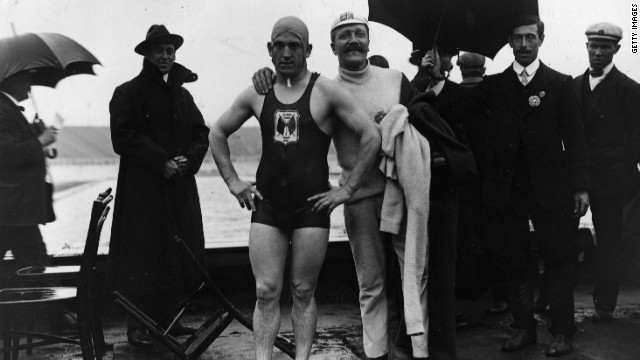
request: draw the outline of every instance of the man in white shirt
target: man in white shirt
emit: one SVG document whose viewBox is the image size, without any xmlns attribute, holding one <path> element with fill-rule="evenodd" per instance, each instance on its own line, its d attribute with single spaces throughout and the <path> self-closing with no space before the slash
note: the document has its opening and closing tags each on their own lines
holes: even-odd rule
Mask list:
<svg viewBox="0 0 640 360">
<path fill-rule="evenodd" d="M 608 322 L 612 320 L 618 293 L 618 281 L 622 275 L 625 253 L 622 231 L 625 222 L 623 214 L 624 210 L 634 197 L 640 195 L 640 175 L 637 170 L 640 159 L 640 85 L 619 71 L 613 63 L 613 58 L 621 46 L 622 30 L 619 26 L 608 23 L 597 23 L 588 27 L 585 33 L 588 40 L 586 44 L 590 68 L 572 82 L 578 95 L 584 120 L 586 137 L 590 156 L 590 173 L 592 181 L 592 189 L 590 193 L 592 208 L 592 217 L 597 239 L 593 300 L 595 308 L 594 322 Z"/>
<path fill-rule="evenodd" d="M 472 116 L 488 110 L 490 115 L 484 122 L 487 136 L 485 145 L 486 167 L 482 181 L 484 202 L 487 208 L 489 234 L 495 241 L 494 256 L 504 265 L 510 304 L 514 319 L 515 335 L 502 345 L 502 351 L 517 351 L 537 341 L 536 324 L 533 314 L 533 292 L 539 255 L 544 260 L 549 280 L 552 343 L 546 352 L 547 356 L 561 356 L 572 352 L 572 338 L 575 333 L 572 281 L 572 243 L 579 219 L 587 210 L 589 185 L 587 147 L 571 76 L 560 74 L 539 61 L 538 51 L 544 40 L 544 25 L 537 16 L 526 16 L 515 19 L 509 40 L 515 59 L 514 63 L 502 73 L 486 77 L 459 105 Z M 429 52 L 425 59 L 435 74 L 440 70 L 437 53 Z M 529 233 L 529 219 L 533 221 L 539 254 L 532 253 Z M 443 85 L 442 80 L 431 87 L 438 96 L 436 102 L 446 102 L 445 92 L 440 93 Z"/>
</svg>

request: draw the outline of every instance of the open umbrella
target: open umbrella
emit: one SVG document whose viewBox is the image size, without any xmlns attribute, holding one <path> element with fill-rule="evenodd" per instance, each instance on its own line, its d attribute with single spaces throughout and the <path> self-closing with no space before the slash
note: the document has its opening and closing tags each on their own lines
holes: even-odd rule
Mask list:
<svg viewBox="0 0 640 360">
<path fill-rule="evenodd" d="M 437 45 L 441 48 L 479 53 L 488 57 L 493 58 L 502 47 L 507 43 L 511 28 L 510 24 L 516 16 L 526 14 L 538 15 L 538 7 L 537 0 L 397 0 L 393 1 L 383 0 L 369 0 L 369 20 L 381 23 L 394 29 L 412 41 L 414 50 L 419 49 L 423 53 Z"/>
<path fill-rule="evenodd" d="M 94 74 L 93 65 L 100 63 L 89 51 L 75 41 L 63 35 L 55 33 L 27 33 L 0 39 L 0 82 L 11 76 L 23 71 L 30 70 L 35 85 L 54 87 L 62 79 L 68 76 L 78 74 Z"/>
</svg>

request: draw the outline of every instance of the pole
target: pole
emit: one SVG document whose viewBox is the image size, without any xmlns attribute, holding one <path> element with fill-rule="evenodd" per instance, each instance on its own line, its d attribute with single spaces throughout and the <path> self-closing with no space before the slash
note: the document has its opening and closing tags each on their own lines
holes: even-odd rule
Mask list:
<svg viewBox="0 0 640 360">
<path fill-rule="evenodd" d="M 445 14 L 447 5 L 448 4 L 448 0 L 444 0 L 444 1 L 440 17 L 434 38 L 434 43 L 433 41 L 432 49 L 435 50 L 437 45 L 437 42 Z"/>
</svg>

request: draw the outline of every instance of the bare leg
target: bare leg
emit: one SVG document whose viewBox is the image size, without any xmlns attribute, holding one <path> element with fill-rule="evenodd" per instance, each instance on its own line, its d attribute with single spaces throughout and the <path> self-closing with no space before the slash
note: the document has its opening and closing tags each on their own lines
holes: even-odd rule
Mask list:
<svg viewBox="0 0 640 360">
<path fill-rule="evenodd" d="M 305 360 L 309 358 L 317 324 L 317 308 L 314 293 L 316 287 L 318 275 L 323 264 L 327 247 L 329 230 L 321 228 L 304 228 L 293 231 L 292 247 L 291 288 L 293 299 L 292 320 L 296 342 L 296 360 Z"/>
<path fill-rule="evenodd" d="M 252 223 L 250 231 L 249 246 L 249 253 L 252 269 L 256 282 L 256 293 L 257 299 L 253 317 L 255 352 L 256 360 L 267 360 L 271 359 L 276 335 L 280 327 L 280 310 L 279 301 L 282 289 L 284 270 L 288 248 L 288 237 L 283 232 L 276 228 L 258 223 Z"/>
</svg>

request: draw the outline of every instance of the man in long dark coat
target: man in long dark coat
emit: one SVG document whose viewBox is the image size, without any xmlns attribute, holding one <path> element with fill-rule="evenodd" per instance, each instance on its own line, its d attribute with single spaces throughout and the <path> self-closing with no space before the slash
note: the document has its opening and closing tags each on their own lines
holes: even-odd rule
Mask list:
<svg viewBox="0 0 640 360">
<path fill-rule="evenodd" d="M 515 19 L 509 39 L 515 58 L 514 64 L 501 73 L 486 77 L 460 105 L 473 114 L 491 111 L 486 123 L 486 168 L 483 175 L 483 195 L 491 221 L 490 228 L 496 233 L 490 234 L 500 245 L 497 252 L 504 262 L 507 278 L 507 285 L 516 332 L 502 347 L 502 351 L 517 351 L 537 341 L 536 321 L 533 315 L 533 287 L 537 272 L 538 257 L 533 256 L 529 239 L 529 219 L 531 219 L 538 238 L 539 254 L 545 263 L 551 300 L 550 309 L 552 341 L 546 352 L 547 356 L 562 356 L 572 352 L 572 337 L 576 333 L 572 284 L 572 244 L 578 225 L 579 218 L 587 212 L 589 183 L 587 146 L 571 76 L 562 74 L 541 63 L 537 56 L 544 39 L 544 25 L 536 15 Z M 434 59 L 434 74 L 439 66 Z M 437 94 L 440 90 L 437 85 L 432 88 Z M 437 54 L 431 53 L 431 57 L 436 60 Z"/>
<path fill-rule="evenodd" d="M 622 29 L 614 24 L 606 23 L 596 23 L 586 30 L 588 41 L 587 46 L 590 68 L 572 82 L 578 95 L 585 123 L 585 128 L 590 157 L 590 167 L 592 182 L 591 201 L 593 222 L 597 238 L 595 278 L 593 297 L 596 312 L 592 320 L 606 322 L 612 319 L 617 300 L 618 286 L 624 257 L 624 245 L 622 240 L 623 212 L 626 205 L 640 193 L 640 174 L 637 169 L 640 158 L 640 85 L 619 71 L 613 64 L 613 58 L 620 48 L 619 42 L 622 37 Z"/>
<path fill-rule="evenodd" d="M 179 246 L 172 238 L 177 235 L 183 239 L 199 260 L 204 261 L 204 240 L 201 211 L 195 176 L 208 149 L 208 129 L 192 97 L 181 84 L 197 80 L 197 75 L 175 61 L 175 51 L 184 43 L 181 36 L 169 33 L 163 25 L 152 25 L 145 39 L 134 50 L 144 56 L 143 69 L 135 78 L 117 87 L 110 103 L 111 133 L 114 151 L 121 155 L 110 247 L 115 287 L 153 318 L 158 319 L 176 297 L 187 292 L 198 278 L 193 266 L 181 252 Z M 132 319 L 128 319 L 128 341 L 139 346 L 153 346 L 149 334 Z M 192 329 L 177 325 L 173 331 L 176 336 Z"/>
<path fill-rule="evenodd" d="M 17 103 L 28 98 L 28 93 L 32 83 L 31 76 L 26 70 L 9 77 L 0 84 L 0 283 L 11 275 L 15 269 L 27 266 L 45 266 L 49 261 L 45 245 L 38 225 L 53 221 L 52 198 L 45 182 L 46 170 L 46 159 L 42 148 L 56 141 L 56 132 L 54 128 L 37 129 L 27 121 Z M 14 255 L 16 266 L 9 269 L 2 259 L 10 249 Z"/>
</svg>

